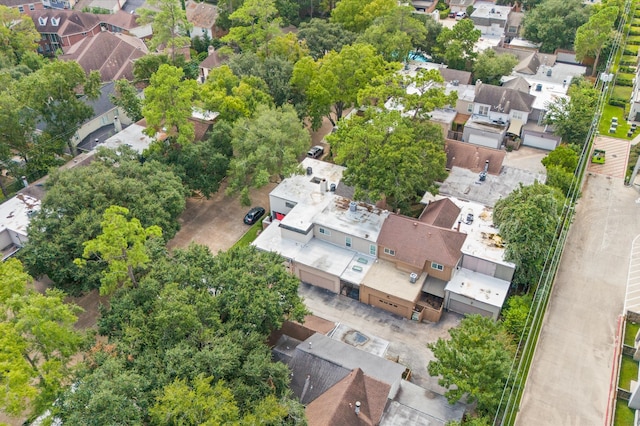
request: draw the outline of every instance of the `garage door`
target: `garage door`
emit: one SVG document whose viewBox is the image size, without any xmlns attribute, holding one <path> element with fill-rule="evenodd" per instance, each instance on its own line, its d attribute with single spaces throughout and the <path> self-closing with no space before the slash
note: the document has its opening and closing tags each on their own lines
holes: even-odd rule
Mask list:
<svg viewBox="0 0 640 426">
<path fill-rule="evenodd" d="M 408 307 L 391 302 L 384 299 L 376 295 L 370 294 L 368 304 L 382 309 L 393 313 L 401 316 L 408 319 Z"/>
<path fill-rule="evenodd" d="M 554 139 L 545 138 L 531 134 L 525 134 L 523 140 L 523 145 L 547 150 L 554 150 L 559 142 Z"/>
<path fill-rule="evenodd" d="M 496 272 L 497 264 L 473 257 L 465 255 L 463 258 L 462 267 L 466 269 L 484 274 L 490 276 L 494 277 Z"/>
<path fill-rule="evenodd" d="M 497 138 L 479 135 L 475 134 L 471 134 L 469 137 L 469 143 L 470 143 L 491 148 L 499 148 L 500 144 L 497 140 Z"/>
<path fill-rule="evenodd" d="M 326 289 L 333 292 L 336 292 L 336 283 L 335 281 L 319 275 L 314 274 L 304 270 L 300 270 L 300 278 L 303 282 L 319 287 Z"/>
<path fill-rule="evenodd" d="M 479 308 L 475 306 L 466 304 L 462 302 L 455 300 L 449 300 L 448 310 L 461 314 L 479 314 L 486 317 L 493 317 L 493 313 L 489 311 Z"/>
</svg>

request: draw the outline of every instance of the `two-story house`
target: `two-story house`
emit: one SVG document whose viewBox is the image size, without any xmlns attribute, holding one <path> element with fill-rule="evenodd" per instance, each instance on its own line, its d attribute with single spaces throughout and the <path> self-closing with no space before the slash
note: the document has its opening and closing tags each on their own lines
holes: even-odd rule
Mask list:
<svg viewBox="0 0 640 426">
<path fill-rule="evenodd" d="M 41 1 L 35 1 L 31 0 L 27 1 L 23 0 L 0 0 L 0 5 L 8 7 L 17 9 L 21 14 L 25 13 L 29 13 L 38 10 L 43 10 L 44 6 Z"/>
<path fill-rule="evenodd" d="M 186 5 L 186 13 L 188 21 L 193 25 L 193 27 L 190 33 L 192 38 L 199 37 L 207 37 L 211 39 L 218 35 L 216 29 L 216 22 L 218 15 L 218 8 L 214 5 L 193 1 L 189 1 Z"/>
<path fill-rule="evenodd" d="M 495 36 L 498 37 L 503 35 L 507 26 L 508 18 L 511 12 L 511 6 L 500 6 L 490 2 L 476 2 L 474 6 L 474 10 L 470 17 L 474 24 L 475 28 L 480 30 L 483 35 Z"/>
<path fill-rule="evenodd" d="M 30 14 L 36 29 L 41 36 L 39 43 L 38 51 L 45 55 L 54 55 L 58 49 L 63 51 L 72 45 L 86 38 L 94 36 L 102 31 L 99 17 L 94 14 L 84 13 L 66 10 L 57 10 L 45 9 L 47 10 L 35 11 Z"/>
</svg>

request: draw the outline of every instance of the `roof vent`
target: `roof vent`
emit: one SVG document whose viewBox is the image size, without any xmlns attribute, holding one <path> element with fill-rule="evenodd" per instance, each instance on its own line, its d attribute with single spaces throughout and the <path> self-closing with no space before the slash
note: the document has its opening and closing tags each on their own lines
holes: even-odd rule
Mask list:
<svg viewBox="0 0 640 426">
<path fill-rule="evenodd" d="M 453 86 L 459 86 L 459 80 L 453 80 L 452 83 Z"/>
<path fill-rule="evenodd" d="M 409 282 L 412 283 L 416 283 L 417 279 L 418 279 L 418 275 L 415 273 L 411 273 L 409 276 Z"/>
<path fill-rule="evenodd" d="M 306 173 L 307 175 L 311 175 L 313 174 L 313 170 L 312 167 L 307 167 L 306 169 Z"/>
<path fill-rule="evenodd" d="M 536 91 L 541 92 L 542 90 L 542 84 L 537 84 L 535 90 Z"/>
<path fill-rule="evenodd" d="M 335 192 L 336 190 L 336 185 L 337 184 L 334 183 L 330 184 L 330 190 L 331 192 Z"/>
<path fill-rule="evenodd" d="M 358 211 L 357 210 L 357 203 L 353 201 L 352 200 L 349 204 L 349 211 L 354 212 Z"/>
<path fill-rule="evenodd" d="M 546 73 L 547 76 L 550 77 L 552 76 L 552 70 L 553 69 L 549 68 Z"/>
</svg>

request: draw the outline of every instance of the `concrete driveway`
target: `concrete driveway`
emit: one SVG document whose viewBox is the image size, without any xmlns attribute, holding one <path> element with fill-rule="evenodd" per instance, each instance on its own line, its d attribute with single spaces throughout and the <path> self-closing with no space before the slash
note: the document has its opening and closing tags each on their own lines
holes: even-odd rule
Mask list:
<svg viewBox="0 0 640 426">
<path fill-rule="evenodd" d="M 243 223 L 244 216 L 250 207 L 241 206 L 238 197 L 229 197 L 225 195 L 226 183 L 224 181 L 219 191 L 209 199 L 201 198 L 187 198 L 187 207 L 179 219 L 182 228 L 168 244 L 169 249 L 188 247 L 192 242 L 208 246 L 214 254 L 228 249 L 248 231 L 249 227 Z M 268 195 L 275 187 L 276 183 L 270 183 L 264 187 L 250 192 L 252 206 L 261 206 L 269 211 L 269 199 Z"/>
<path fill-rule="evenodd" d="M 623 180 L 590 173 L 584 186 L 582 197 L 578 202 L 574 219 L 560 265 L 523 396 L 516 425 L 601 425 L 605 423 L 614 356 L 617 320 L 623 311 L 631 246 L 632 241 L 640 232 L 640 204 L 636 203 L 639 195 L 635 189 L 623 186 Z"/>
</svg>

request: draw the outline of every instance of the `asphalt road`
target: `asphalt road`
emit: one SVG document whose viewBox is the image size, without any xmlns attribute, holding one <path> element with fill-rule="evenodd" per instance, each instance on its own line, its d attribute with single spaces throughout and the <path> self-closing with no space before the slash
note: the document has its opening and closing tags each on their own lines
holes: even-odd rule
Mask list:
<svg viewBox="0 0 640 426">
<path fill-rule="evenodd" d="M 605 423 L 612 369 L 614 364 L 614 348 L 617 320 L 623 310 L 632 239 L 640 234 L 640 204 L 636 203 L 639 193 L 633 188 L 623 186 L 622 179 L 590 174 L 587 178 L 566 245 L 523 396 L 516 425 L 601 425 Z"/>
</svg>

